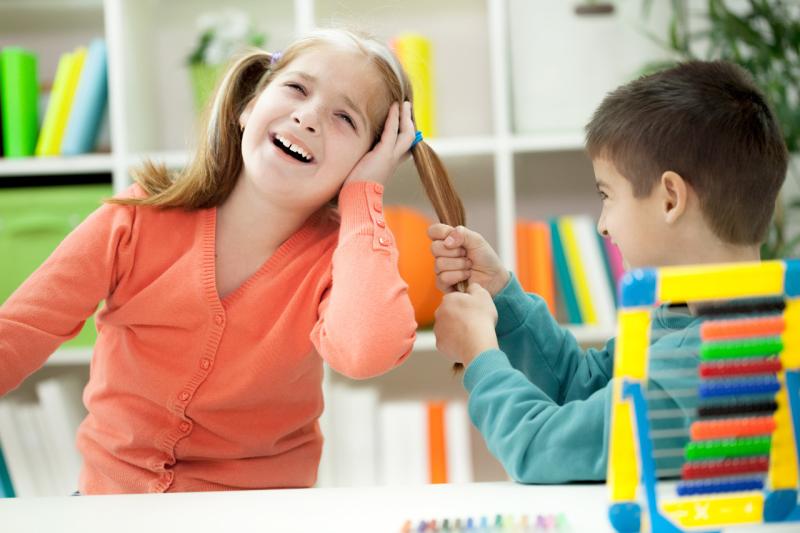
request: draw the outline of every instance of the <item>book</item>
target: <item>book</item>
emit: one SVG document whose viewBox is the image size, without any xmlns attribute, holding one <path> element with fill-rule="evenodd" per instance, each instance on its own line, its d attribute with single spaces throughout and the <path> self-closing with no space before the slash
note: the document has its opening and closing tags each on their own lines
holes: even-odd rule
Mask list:
<svg viewBox="0 0 800 533">
<path fill-rule="evenodd" d="M 422 132 L 425 138 L 431 138 L 437 136 L 437 130 L 435 116 L 435 108 L 433 79 L 432 48 L 430 40 L 421 35 L 412 33 L 405 33 L 396 37 L 392 42 L 392 46 L 410 81 L 413 93 L 413 112 L 417 129 Z"/>
<path fill-rule="evenodd" d="M 56 132 L 57 116 L 63 113 L 67 79 L 74 60 L 74 54 L 69 52 L 61 55 L 57 67 L 47 104 L 41 129 L 38 138 L 35 150 L 35 156 L 58 155 L 58 146 L 56 143 Z"/>
<path fill-rule="evenodd" d="M 556 274 L 556 278 L 560 294 L 562 295 L 567 313 L 567 321 L 571 324 L 580 324 L 584 323 L 583 317 L 580 309 L 567 262 L 561 232 L 557 218 L 551 218 L 549 221 L 552 249 Z"/>
<path fill-rule="evenodd" d="M 336 486 L 365 486 L 374 485 L 378 483 L 377 464 L 378 457 L 377 442 L 377 433 L 378 391 L 374 386 L 354 386 L 336 383 L 332 385 L 328 400 L 331 409 L 328 432 L 325 436 L 328 449 L 331 469 L 329 484 Z"/>
<path fill-rule="evenodd" d="M 448 401 L 445 408 L 445 421 L 446 459 L 448 467 L 448 483 L 468 483 L 474 481 L 474 476 L 472 464 L 472 450 L 470 432 L 470 421 L 465 401 Z"/>
<path fill-rule="evenodd" d="M 61 155 L 61 147 L 78 84 L 87 54 L 87 48 L 80 47 L 73 52 L 61 57 L 57 71 L 50 100 L 43 125 L 43 133 L 41 143 L 37 143 L 37 155 L 44 156 L 56 156 Z M 62 60 L 66 60 L 63 70 L 61 64 Z"/>
<path fill-rule="evenodd" d="M 0 445 L 0 498 L 11 498 L 15 497 L 15 493 L 5 457 L 2 447 Z"/>
<path fill-rule="evenodd" d="M 427 411 L 425 402 L 406 400 L 381 402 L 378 410 L 379 430 L 379 482 L 384 485 L 415 485 L 429 483 L 428 446 L 426 430 L 427 424 Z"/>
<path fill-rule="evenodd" d="M 4 157 L 26 157 L 34 155 L 38 132 L 38 98 L 37 59 L 35 54 L 21 47 L 5 47 L 0 52 L 0 108 L 2 108 L 2 136 Z"/>
<path fill-rule="evenodd" d="M 107 51 L 105 43 L 102 39 L 96 39 L 90 44 L 82 70 L 69 115 L 60 152 L 64 155 L 73 155 L 91 152 L 95 146 L 103 117 L 107 106 L 108 91 L 107 84 Z"/>
<path fill-rule="evenodd" d="M 25 430 L 19 420 L 18 408 L 21 404 L 16 400 L 4 397 L 0 402 L 0 445 L 3 449 L 9 474 L 17 497 L 31 497 L 40 495 L 31 464 L 34 458 L 29 456 L 26 444 L 27 440 L 24 436 Z"/>
<path fill-rule="evenodd" d="M 428 469 L 428 481 L 435 484 L 448 482 L 447 447 L 445 424 L 445 402 L 441 401 L 429 401 L 426 406 L 427 414 Z"/>
<path fill-rule="evenodd" d="M 570 218 L 579 247 L 579 253 L 588 283 L 591 300 L 595 311 L 598 324 L 608 326 L 613 325 L 616 321 L 616 309 L 608 272 L 605 264 L 604 251 L 601 247 L 595 225 L 589 216 L 583 215 Z"/>
<path fill-rule="evenodd" d="M 528 250 L 530 257 L 528 262 L 532 270 L 531 279 L 532 290 L 546 302 L 551 315 L 556 316 L 556 305 L 553 257 L 551 247 L 550 230 L 547 224 L 540 222 L 528 222 L 528 236 L 530 243 Z"/>
<path fill-rule="evenodd" d="M 36 392 L 45 423 L 46 433 L 51 443 L 50 450 L 55 459 L 57 493 L 66 495 L 76 490 L 82 461 L 76 446 L 76 438 L 78 427 L 85 417 L 86 412 L 81 399 L 85 384 L 83 379 L 74 374 L 66 374 L 42 380 L 36 384 Z"/>
</svg>

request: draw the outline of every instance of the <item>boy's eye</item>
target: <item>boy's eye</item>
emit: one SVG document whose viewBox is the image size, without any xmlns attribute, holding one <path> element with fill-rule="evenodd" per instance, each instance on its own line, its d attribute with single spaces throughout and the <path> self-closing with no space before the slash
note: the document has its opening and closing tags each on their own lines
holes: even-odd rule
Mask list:
<svg viewBox="0 0 800 533">
<path fill-rule="evenodd" d="M 600 195 L 601 200 L 605 200 L 609 197 L 608 196 L 605 192 L 601 191 L 598 191 L 599 197 Z"/>
</svg>

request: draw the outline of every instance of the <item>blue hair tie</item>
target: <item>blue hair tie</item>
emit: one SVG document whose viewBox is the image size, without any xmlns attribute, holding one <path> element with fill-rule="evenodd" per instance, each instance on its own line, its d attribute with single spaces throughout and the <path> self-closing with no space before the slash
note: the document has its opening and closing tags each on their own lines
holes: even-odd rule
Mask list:
<svg viewBox="0 0 800 533">
<path fill-rule="evenodd" d="M 281 58 L 282 56 L 282 52 L 278 51 L 276 52 L 272 52 L 270 55 L 270 64 L 271 66 L 278 62 Z"/>
<path fill-rule="evenodd" d="M 423 135 L 421 131 L 417 130 L 416 133 L 415 138 L 411 145 L 409 149 L 413 148 L 414 146 L 423 140 Z"/>
</svg>

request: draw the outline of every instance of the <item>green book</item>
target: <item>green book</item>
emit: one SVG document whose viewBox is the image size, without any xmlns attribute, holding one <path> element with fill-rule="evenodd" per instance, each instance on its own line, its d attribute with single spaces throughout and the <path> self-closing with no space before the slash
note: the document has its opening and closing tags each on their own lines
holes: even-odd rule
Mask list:
<svg viewBox="0 0 800 533">
<path fill-rule="evenodd" d="M 25 157 L 34 155 L 37 140 L 38 126 L 38 99 L 37 60 L 34 53 L 19 47 L 5 47 L 0 52 L 0 107 L 2 107 L 2 129 L 3 151 L 5 157 Z"/>
<path fill-rule="evenodd" d="M 10 498 L 15 497 L 15 494 L 8 469 L 7 467 L 2 448 L 0 448 L 0 498 Z"/>
</svg>

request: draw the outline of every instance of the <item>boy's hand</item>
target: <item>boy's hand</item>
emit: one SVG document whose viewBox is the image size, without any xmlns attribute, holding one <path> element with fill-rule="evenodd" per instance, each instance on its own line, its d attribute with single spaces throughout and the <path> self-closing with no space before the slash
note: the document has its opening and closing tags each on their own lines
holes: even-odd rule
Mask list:
<svg viewBox="0 0 800 533">
<path fill-rule="evenodd" d="M 455 228 L 438 222 L 429 227 L 428 235 L 432 242 L 431 249 L 435 259 L 436 279 L 437 288 L 446 293 L 454 291 L 457 283 L 466 280 L 480 284 L 493 297 L 509 282 L 509 274 L 497 254 L 480 234 L 460 225 Z"/>
<path fill-rule="evenodd" d="M 379 142 L 361 158 L 347 177 L 345 183 L 356 181 L 370 181 L 385 184 L 394 173 L 400 163 L 410 156 L 409 149 L 415 138 L 415 129 L 412 119 L 410 102 L 404 102 L 401 107 L 397 102 L 391 105 Z"/>
<path fill-rule="evenodd" d="M 499 348 L 495 330 L 498 315 L 490 294 L 477 283 L 470 283 L 466 293 L 454 292 L 445 295 L 435 314 L 434 332 L 436 337 L 436 349 L 452 361 L 468 366 L 477 355 L 489 349 Z"/>
</svg>

